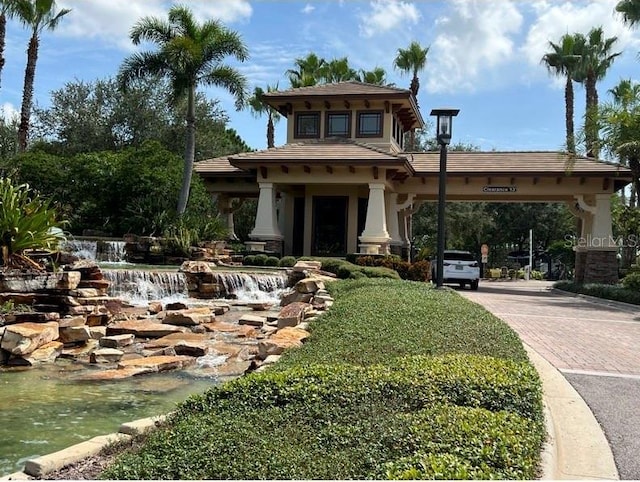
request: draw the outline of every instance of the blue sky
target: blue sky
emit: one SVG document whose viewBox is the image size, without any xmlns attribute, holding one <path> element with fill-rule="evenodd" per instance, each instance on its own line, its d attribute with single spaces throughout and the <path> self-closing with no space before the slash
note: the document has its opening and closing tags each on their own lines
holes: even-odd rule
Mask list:
<svg viewBox="0 0 640 482">
<path fill-rule="evenodd" d="M 430 48 L 426 68 L 420 75 L 421 86 L 418 98 L 423 117 L 428 120 L 432 107 L 454 107 L 461 110 L 453 125 L 453 140 L 474 144 L 485 150 L 557 150 L 562 148 L 564 137 L 563 81 L 550 76 L 540 62 L 550 40 L 556 42 L 565 33 L 586 32 L 594 26 L 602 26 L 607 37 L 618 36 L 616 50 L 623 52 L 599 86 L 600 100 L 607 102 L 607 91 L 623 79 L 637 79 L 639 70 L 640 31 L 629 30 L 614 12 L 617 0 L 579 1 L 538 0 L 534 1 L 482 0 L 423 1 L 388 0 L 295 1 L 194 0 L 186 2 L 200 19 L 217 18 L 242 35 L 250 51 L 250 60 L 237 66 L 246 76 L 251 87 L 278 83 L 282 89 L 288 86 L 284 72 L 293 66 L 294 60 L 313 52 L 329 60 L 347 56 L 352 66 L 369 70 L 379 65 L 386 70 L 388 79 L 400 87 L 408 87 L 411 79 L 393 70 L 392 63 L 398 48 L 406 48 L 413 39 Z M 73 9 L 56 31 L 43 33 L 36 74 L 35 99 L 40 106 L 48 105 L 51 92 L 76 79 L 88 81 L 115 76 L 122 60 L 134 50 L 128 36 L 129 29 L 141 16 L 150 15 L 165 18 L 171 2 L 160 0 L 58 0 L 58 6 Z M 16 21 L 10 21 L 7 30 L 6 61 L 0 89 L 0 105 L 5 115 L 12 115 L 20 107 L 28 34 Z M 266 118 L 256 119 L 247 111 L 235 112 L 232 97 L 218 89 L 208 89 L 207 96 L 219 99 L 230 118 L 230 124 L 252 148 L 266 148 Z M 584 103 L 584 89 L 576 85 L 576 123 L 580 124 Z M 276 127 L 276 145 L 285 144 L 285 124 L 281 121 Z"/>
</svg>

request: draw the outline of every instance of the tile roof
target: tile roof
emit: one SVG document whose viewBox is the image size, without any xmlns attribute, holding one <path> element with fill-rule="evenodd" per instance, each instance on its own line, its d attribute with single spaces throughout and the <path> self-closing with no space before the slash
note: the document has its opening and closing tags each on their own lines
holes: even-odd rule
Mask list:
<svg viewBox="0 0 640 482">
<path fill-rule="evenodd" d="M 263 95 L 266 99 L 285 97 L 312 96 L 321 96 L 325 97 L 338 96 L 371 95 L 389 96 L 391 94 L 402 94 L 406 96 L 411 96 L 411 90 L 390 86 L 384 86 L 353 81 L 340 82 L 296 88 L 281 91 L 267 92 Z"/>
<path fill-rule="evenodd" d="M 223 175 L 241 175 L 246 172 L 233 166 L 229 162 L 228 157 L 221 157 L 199 161 L 194 164 L 194 171 L 200 173 Z"/>
<path fill-rule="evenodd" d="M 577 157 L 572 160 L 565 153 L 550 151 L 490 152 L 476 152 L 448 151 L 447 156 L 447 173 L 472 175 L 502 174 L 506 175 L 519 174 L 555 175 L 560 174 L 572 174 L 595 175 L 609 174 L 624 177 L 630 176 L 630 171 L 626 168 L 618 165 L 583 157 Z M 438 150 L 433 152 L 405 153 L 416 172 L 416 175 L 422 175 L 438 173 L 440 155 Z"/>
</svg>

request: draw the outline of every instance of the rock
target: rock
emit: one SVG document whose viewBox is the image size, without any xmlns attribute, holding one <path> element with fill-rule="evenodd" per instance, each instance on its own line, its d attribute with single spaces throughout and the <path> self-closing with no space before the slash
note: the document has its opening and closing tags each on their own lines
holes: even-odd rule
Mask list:
<svg viewBox="0 0 640 482">
<path fill-rule="evenodd" d="M 172 311 L 168 311 L 162 322 L 168 324 L 183 326 L 192 326 L 213 321 L 213 316 L 209 308 L 193 308 L 191 309 Z"/>
<path fill-rule="evenodd" d="M 98 290 L 100 293 L 104 293 L 109 287 L 111 283 L 107 280 L 81 280 L 78 284 L 77 288 L 90 288 Z"/>
<path fill-rule="evenodd" d="M 171 302 L 173 303 L 169 303 L 165 306 L 167 311 L 180 310 L 184 310 L 188 309 L 188 307 L 185 303 L 181 302 Z"/>
<path fill-rule="evenodd" d="M 291 292 L 282 296 L 280 304 L 281 306 L 285 306 L 291 303 L 298 302 L 308 303 L 313 299 L 313 295 L 309 293 L 300 293 L 296 290 L 292 290 Z"/>
<path fill-rule="evenodd" d="M 250 325 L 237 325 L 220 321 L 215 321 L 215 322 L 202 325 L 207 330 L 211 332 L 231 333 L 238 337 L 244 337 L 251 338 L 255 337 L 257 333 L 256 328 Z"/>
<path fill-rule="evenodd" d="M 277 327 L 279 328 L 292 327 L 297 326 L 304 318 L 306 312 L 312 309 L 311 305 L 309 303 L 297 302 L 293 302 L 283 307 L 280 311 L 278 315 Z"/>
<path fill-rule="evenodd" d="M 304 279 L 297 282 L 294 287 L 295 290 L 300 293 L 308 293 L 315 294 L 319 290 L 324 290 L 325 288 L 324 282 L 316 278 L 310 277 Z"/>
<path fill-rule="evenodd" d="M 268 302 L 250 302 L 246 304 L 249 307 L 253 310 L 256 311 L 266 311 L 270 309 L 273 304 L 274 303 Z"/>
<path fill-rule="evenodd" d="M 275 363 L 280 360 L 281 356 L 282 355 L 269 355 L 264 359 L 263 364 L 271 364 Z"/>
<path fill-rule="evenodd" d="M 310 335 L 307 331 L 291 327 L 286 327 L 278 331 L 269 338 L 258 343 L 258 358 L 264 360 L 270 355 L 281 355 L 285 350 L 289 348 L 302 346 L 302 341 Z"/>
<path fill-rule="evenodd" d="M 87 315 L 91 313 L 95 310 L 96 306 L 86 305 L 81 305 L 83 306 L 78 306 L 68 307 L 67 312 L 68 314 L 73 316 L 82 315 Z"/>
<path fill-rule="evenodd" d="M 60 329 L 73 327 L 84 326 L 86 322 L 86 318 L 83 316 L 74 316 L 72 317 L 68 317 L 62 318 L 58 320 L 59 327 Z"/>
<path fill-rule="evenodd" d="M 211 267 L 209 263 L 202 261 L 185 261 L 180 267 L 179 271 L 187 273 L 212 273 Z"/>
<path fill-rule="evenodd" d="M 22 323 L 8 326 L 5 331 L 0 344 L 1 348 L 15 355 L 23 356 L 31 353 L 40 347 L 59 338 L 58 322 L 48 322 L 46 323 Z"/>
<path fill-rule="evenodd" d="M 257 345 L 248 345 L 242 347 L 239 352 L 235 357 L 240 360 L 249 361 L 255 359 L 258 354 L 258 349 Z"/>
<path fill-rule="evenodd" d="M 46 273 L 0 273 L 0 292 L 7 292 L 30 293 L 47 290 L 72 290 L 76 288 L 80 282 L 81 278 L 80 272 L 74 271 L 68 272 Z"/>
<path fill-rule="evenodd" d="M 248 325 L 257 327 L 261 327 L 266 323 L 266 318 L 264 317 L 253 315 L 245 314 L 237 321 L 241 325 Z"/>
<path fill-rule="evenodd" d="M 127 368 L 95 371 L 91 373 L 84 374 L 77 379 L 81 381 L 106 381 L 124 379 L 134 376 L 153 372 L 152 368 L 144 367 L 129 367 Z"/>
<path fill-rule="evenodd" d="M 123 351 L 113 348 L 101 348 L 96 350 L 90 354 L 90 362 L 95 364 L 98 363 L 116 363 L 120 361 L 124 355 Z"/>
<path fill-rule="evenodd" d="M 89 332 L 92 340 L 93 339 L 99 340 L 102 338 L 106 336 L 106 332 L 107 328 L 106 326 L 96 326 L 94 327 L 89 327 Z"/>
<path fill-rule="evenodd" d="M 128 320 L 109 325 L 107 328 L 107 336 L 123 334 L 133 334 L 137 337 L 154 338 L 159 338 L 174 333 L 182 333 L 186 328 L 156 322 L 149 319 L 144 320 Z"/>
<path fill-rule="evenodd" d="M 105 336 L 100 338 L 99 345 L 105 348 L 121 348 L 132 344 L 135 338 L 133 334 L 123 334 L 119 335 Z"/>
<path fill-rule="evenodd" d="M 151 301 L 150 303 L 149 301 L 148 309 L 149 313 L 153 314 L 157 314 L 164 310 L 161 302 L 159 301 Z"/>
<path fill-rule="evenodd" d="M 301 272 L 309 270 L 313 271 L 314 270 L 320 270 L 322 265 L 320 261 L 297 261 L 293 268 L 292 268 L 294 272 Z"/>
<path fill-rule="evenodd" d="M 7 324 L 28 323 L 26 322 L 37 323 L 43 323 L 52 321 L 56 321 L 60 319 L 60 314 L 57 312 L 24 312 L 20 313 L 10 313 L 5 316 L 5 321 Z"/>
<path fill-rule="evenodd" d="M 230 361 L 232 362 L 227 362 L 219 366 L 214 369 L 218 377 L 225 377 L 223 378 L 232 377 L 238 377 L 244 375 L 248 371 L 251 366 L 251 361 Z"/>
<path fill-rule="evenodd" d="M 175 356 L 160 356 L 144 358 L 133 360 L 121 361 L 118 365 L 119 369 L 135 367 L 136 368 L 145 368 L 155 372 L 184 368 L 194 363 L 195 359 L 191 357 L 177 355 Z"/>
<path fill-rule="evenodd" d="M 65 358 L 80 358 L 88 356 L 91 352 L 95 350 L 98 345 L 98 341 L 93 339 L 89 340 L 83 345 L 63 348 L 60 357 Z"/>
<path fill-rule="evenodd" d="M 63 348 L 63 343 L 56 341 L 52 341 L 42 346 L 23 358 L 28 361 L 30 365 L 34 365 L 42 363 L 53 363 L 61 355 Z"/>
<path fill-rule="evenodd" d="M 210 345 L 204 342 L 196 342 L 183 340 L 175 344 L 173 348 L 174 348 L 176 355 L 182 355 L 194 357 L 199 357 L 207 355 L 211 350 Z"/>
<path fill-rule="evenodd" d="M 98 290 L 94 288 L 79 288 L 70 292 L 70 295 L 73 296 L 81 298 L 86 298 L 97 297 L 101 295 L 102 293 Z"/>
<path fill-rule="evenodd" d="M 73 327 L 59 328 L 59 340 L 63 343 L 71 343 L 84 342 L 92 338 L 88 326 L 71 326 Z"/>
<path fill-rule="evenodd" d="M 230 357 L 235 357 L 240 353 L 241 349 L 239 346 L 225 343 L 221 342 L 216 342 L 211 345 L 213 349 L 218 354 L 223 355 L 227 355 Z"/>
<path fill-rule="evenodd" d="M 110 317 L 108 314 L 98 313 L 92 313 L 87 315 L 87 319 L 86 324 L 89 326 L 105 326 L 108 324 Z"/>
<path fill-rule="evenodd" d="M 190 332 L 182 332 L 178 333 L 173 333 L 145 343 L 144 348 L 172 347 L 182 342 L 202 343 L 210 340 L 209 336 L 202 334 L 198 334 Z"/>
</svg>

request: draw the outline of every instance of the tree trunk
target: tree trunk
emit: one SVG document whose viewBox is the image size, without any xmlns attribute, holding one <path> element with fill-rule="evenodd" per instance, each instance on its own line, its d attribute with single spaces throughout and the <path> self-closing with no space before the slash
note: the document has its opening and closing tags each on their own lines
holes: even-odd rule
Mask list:
<svg viewBox="0 0 640 482">
<path fill-rule="evenodd" d="M 30 40 L 27 53 L 27 62 L 25 70 L 22 104 L 21 108 L 20 123 L 18 131 L 18 149 L 20 153 L 26 151 L 28 136 L 31 110 L 33 99 L 33 90 L 35 78 L 35 72 L 38 55 L 39 39 L 36 31 L 34 32 Z"/>
<path fill-rule="evenodd" d="M 5 62 L 4 53 L 5 47 L 6 25 L 7 19 L 5 13 L 1 13 L 0 16 L 0 86 L 1 84 L 1 76 L 2 72 Z"/>
<path fill-rule="evenodd" d="M 598 138 L 598 103 L 596 85 L 596 77 L 592 74 L 588 74 L 585 83 L 586 99 L 585 122 L 585 141 L 586 155 L 589 157 L 598 158 L 599 153 Z"/>
<path fill-rule="evenodd" d="M 186 121 L 186 133 L 185 146 L 184 163 L 183 180 L 178 203 L 177 212 L 180 217 L 184 214 L 188 201 L 191 181 L 195 156 L 195 134 L 196 130 L 195 123 L 195 87 L 193 84 L 188 91 L 188 97 Z"/>
<path fill-rule="evenodd" d="M 576 154 L 574 127 L 574 97 L 573 84 L 570 74 L 567 77 L 565 89 L 565 104 L 566 126 L 566 149 L 571 154 Z"/>
<path fill-rule="evenodd" d="M 275 139 L 274 141 L 275 134 L 275 130 L 273 120 L 271 113 L 268 114 L 267 136 L 267 148 L 271 148 L 275 147 Z"/>
<path fill-rule="evenodd" d="M 414 74 L 413 78 L 410 85 L 410 89 L 416 101 L 416 106 L 418 106 L 418 99 L 417 99 L 419 88 L 420 85 L 418 76 Z"/>
</svg>

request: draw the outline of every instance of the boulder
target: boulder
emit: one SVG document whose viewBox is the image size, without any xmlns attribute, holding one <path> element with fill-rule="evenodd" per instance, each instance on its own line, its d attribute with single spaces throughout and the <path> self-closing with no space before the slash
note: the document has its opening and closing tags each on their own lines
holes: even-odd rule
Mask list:
<svg viewBox="0 0 640 482">
<path fill-rule="evenodd" d="M 181 332 L 179 333 L 173 333 L 145 343 L 145 348 L 172 347 L 182 342 L 201 343 L 205 342 L 211 338 L 204 334 L 200 334 L 189 332 Z"/>
<path fill-rule="evenodd" d="M 256 328 L 250 325 L 238 325 L 224 322 L 220 321 L 215 321 L 215 322 L 202 325 L 207 331 L 214 332 L 218 332 L 234 334 L 235 336 L 245 338 L 251 338 L 255 337 L 257 333 Z"/>
<path fill-rule="evenodd" d="M 182 369 L 192 364 L 196 361 L 193 357 L 176 355 L 177 356 L 159 356 L 143 358 L 132 360 L 128 360 L 119 362 L 118 367 L 119 369 L 135 367 L 136 368 L 146 368 L 153 372 L 158 372 L 176 369 Z"/>
<path fill-rule="evenodd" d="M 302 272 L 307 271 L 320 270 L 322 265 L 321 261 L 303 261 L 301 260 L 296 262 L 296 263 L 292 268 L 294 272 Z"/>
<path fill-rule="evenodd" d="M 229 344 L 222 342 L 214 342 L 211 346 L 216 353 L 222 355 L 226 355 L 230 357 L 236 357 L 241 351 L 243 349 L 236 345 Z"/>
<path fill-rule="evenodd" d="M 207 355 L 211 350 L 211 346 L 206 342 L 198 342 L 185 340 L 181 340 L 173 346 L 176 355 L 182 355 L 194 357 L 199 357 Z"/>
<path fill-rule="evenodd" d="M 94 288 L 79 288 L 70 292 L 70 295 L 73 296 L 81 298 L 88 298 L 97 297 L 101 295 L 102 293 L 98 290 Z"/>
<path fill-rule="evenodd" d="M 168 311 L 180 310 L 184 310 L 188 309 L 188 307 L 185 303 L 181 302 L 173 302 L 167 304 L 165 309 Z"/>
<path fill-rule="evenodd" d="M 157 314 L 164 310 L 161 302 L 159 301 L 150 301 L 148 307 L 148 312 L 151 314 Z"/>
<path fill-rule="evenodd" d="M 52 341 L 56 340 L 59 336 L 58 322 L 48 322 L 46 323 L 22 323 L 8 326 L 5 331 L 0 344 L 1 348 L 15 355 L 23 356 L 31 353 L 40 347 Z"/>
<path fill-rule="evenodd" d="M 107 336 L 123 334 L 132 334 L 137 337 L 152 338 L 159 338 L 170 334 L 183 332 L 186 328 L 156 322 L 150 319 L 144 320 L 127 320 L 112 324 L 107 327 Z"/>
<path fill-rule="evenodd" d="M 201 261 L 185 261 L 180 267 L 179 271 L 187 273 L 212 273 L 211 265 L 207 262 Z"/>
<path fill-rule="evenodd" d="M 76 326 L 61 328 L 59 330 L 59 340 L 63 343 L 71 343 L 84 342 L 92 338 L 90 331 L 88 326 L 84 325 L 85 326 Z"/>
<path fill-rule="evenodd" d="M 63 348 L 63 343 L 56 341 L 52 341 L 42 346 L 31 353 L 23 357 L 30 365 L 35 365 L 43 363 L 53 363 L 61 355 Z"/>
<path fill-rule="evenodd" d="M 312 299 L 314 294 L 308 293 L 301 293 L 296 290 L 293 290 L 288 293 L 282 296 L 280 304 L 281 306 L 285 306 L 291 303 L 298 302 L 309 303 Z"/>
<path fill-rule="evenodd" d="M 59 327 L 60 329 L 74 327 L 84 326 L 86 322 L 86 318 L 83 316 L 74 316 L 70 317 L 65 317 L 58 320 Z"/>
<path fill-rule="evenodd" d="M 262 327 L 266 322 L 266 318 L 264 317 L 254 315 L 244 314 L 238 321 L 238 325 L 247 325 L 257 327 Z"/>
<path fill-rule="evenodd" d="M 102 370 L 98 370 L 90 373 L 84 374 L 77 379 L 81 381 L 106 381 L 123 379 L 142 374 L 151 373 L 152 369 L 145 367 L 129 367 L 129 368 Z"/>
<path fill-rule="evenodd" d="M 97 348 L 98 344 L 97 340 L 92 339 L 87 341 L 84 345 L 65 347 L 63 349 L 60 356 L 62 358 L 71 358 L 73 359 L 86 357 L 93 351 Z"/>
<path fill-rule="evenodd" d="M 93 339 L 98 340 L 106 336 L 106 332 L 107 328 L 106 326 L 91 326 L 93 327 L 89 327 L 89 332 L 92 340 Z"/>
<path fill-rule="evenodd" d="M 181 326 L 192 326 L 213 321 L 213 316 L 209 308 L 204 307 L 202 308 L 196 308 L 174 311 L 168 311 L 162 322 L 166 324 L 169 324 Z"/>
<path fill-rule="evenodd" d="M 289 348 L 302 346 L 302 341 L 310 335 L 307 331 L 291 327 L 286 327 L 278 331 L 269 338 L 258 343 L 258 358 L 264 360 L 271 355 L 281 355 L 285 350 Z"/>
<path fill-rule="evenodd" d="M 278 328 L 293 327 L 297 326 L 304 318 L 306 312 L 311 310 L 312 306 L 308 303 L 300 302 L 293 302 L 283 307 L 280 311 L 278 317 L 277 326 Z"/>
<path fill-rule="evenodd" d="M 86 324 L 89 326 L 105 326 L 108 324 L 110 317 L 107 313 L 92 313 L 87 315 L 87 319 Z"/>
<path fill-rule="evenodd" d="M 100 338 L 99 343 L 100 346 L 106 348 L 121 348 L 132 344 L 135 338 L 133 334 L 122 334 L 120 335 L 104 336 Z"/>
<path fill-rule="evenodd" d="M 68 272 L 46 273 L 0 273 L 0 292 L 8 292 L 31 293 L 38 291 L 51 290 L 72 290 L 76 288 L 81 280 L 81 274 L 77 271 L 70 271 Z"/>
<path fill-rule="evenodd" d="M 94 351 L 90 354 L 90 362 L 95 364 L 106 363 L 117 363 L 123 358 L 124 352 L 120 350 L 113 348 L 101 348 Z"/>
<path fill-rule="evenodd" d="M 60 319 L 60 314 L 57 312 L 23 312 L 19 313 L 10 313 L 6 315 L 4 319 L 6 324 L 29 323 L 44 323 L 52 321 L 56 321 Z"/>
<path fill-rule="evenodd" d="M 324 290 L 325 288 L 324 282 L 316 278 L 312 277 L 308 277 L 301 280 L 296 283 L 294 287 L 295 290 L 300 293 L 309 293 L 314 294 L 320 290 Z"/>
</svg>

